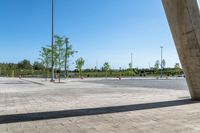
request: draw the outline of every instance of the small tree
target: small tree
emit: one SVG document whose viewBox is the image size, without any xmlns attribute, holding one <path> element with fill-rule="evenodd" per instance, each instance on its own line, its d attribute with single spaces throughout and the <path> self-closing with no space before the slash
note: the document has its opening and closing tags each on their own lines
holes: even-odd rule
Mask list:
<svg viewBox="0 0 200 133">
<path fill-rule="evenodd" d="M 165 68 L 166 66 L 166 62 L 164 58 L 161 63 L 162 68 Z"/>
<path fill-rule="evenodd" d="M 32 66 L 29 60 L 24 59 L 24 60 L 18 63 L 17 65 L 19 69 L 21 69 L 32 70 Z"/>
<path fill-rule="evenodd" d="M 79 79 L 81 77 L 82 67 L 84 66 L 85 62 L 85 60 L 81 57 L 77 59 L 76 62 L 76 68 L 78 69 L 79 73 Z"/>
<path fill-rule="evenodd" d="M 129 66 L 128 71 L 130 76 L 133 77 L 131 76 L 135 75 L 135 72 L 134 72 L 132 63 L 129 63 Z"/>
<path fill-rule="evenodd" d="M 103 66 L 103 69 L 106 73 L 106 79 L 108 76 L 108 71 L 110 70 L 110 66 L 108 62 L 105 62 Z"/>
<path fill-rule="evenodd" d="M 7 77 L 8 77 L 8 64 L 4 64 L 4 76 Z"/>
<path fill-rule="evenodd" d="M 54 69 L 58 67 L 58 58 L 59 56 L 57 50 L 58 52 L 57 47 L 57 45 L 54 45 L 53 52 L 53 62 L 52 61 L 52 46 L 48 45 L 47 46 L 46 48 L 50 50 L 50 63 L 49 61 L 50 65 L 51 66 L 52 66 L 52 62 L 54 67 Z"/>
<path fill-rule="evenodd" d="M 48 76 L 48 70 L 50 66 L 51 62 L 50 64 L 51 60 L 51 49 L 49 48 L 42 47 L 42 50 L 40 52 L 40 57 L 42 58 L 39 58 L 44 66 L 45 68 L 46 77 L 45 75 L 47 81 Z"/>
<path fill-rule="evenodd" d="M 68 66 L 69 59 L 70 57 L 74 55 L 74 54 L 78 52 L 79 51 L 74 51 L 72 47 L 72 45 L 70 45 L 69 38 L 65 37 L 64 39 L 65 47 L 65 61 L 64 59 L 65 65 L 65 75 L 66 79 L 68 76 L 68 72 L 69 64 Z"/>
<path fill-rule="evenodd" d="M 36 70 L 44 70 L 45 67 L 44 67 L 43 63 L 41 63 L 37 61 L 36 60 L 33 64 L 33 69 Z"/>
<path fill-rule="evenodd" d="M 174 74 L 179 75 L 181 72 L 181 68 L 179 63 L 176 63 L 174 67 Z"/>
<path fill-rule="evenodd" d="M 156 60 L 154 67 L 154 71 L 156 74 L 159 70 L 160 63 L 159 60 Z"/>
<path fill-rule="evenodd" d="M 15 77 L 16 66 L 17 65 L 13 64 L 11 66 L 12 75 L 10 76 Z"/>
<path fill-rule="evenodd" d="M 60 79 L 61 75 L 60 77 L 61 71 L 62 67 L 63 69 L 64 61 L 65 54 L 64 43 L 63 38 L 59 36 L 55 36 L 55 42 L 56 52 L 58 56 L 57 60 L 58 59 L 57 63 L 58 61 L 58 67 L 59 75 L 58 79 L 59 77 L 59 81 L 60 83 Z"/>
</svg>

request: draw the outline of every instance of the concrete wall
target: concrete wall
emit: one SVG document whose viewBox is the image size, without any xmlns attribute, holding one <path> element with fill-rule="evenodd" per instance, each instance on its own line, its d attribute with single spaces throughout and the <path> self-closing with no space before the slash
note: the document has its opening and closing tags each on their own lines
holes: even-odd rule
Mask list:
<svg viewBox="0 0 200 133">
<path fill-rule="evenodd" d="M 191 95 L 192 98 L 200 100 L 200 14 L 198 5 L 197 0 L 163 0 L 163 4 L 165 9 L 168 20 L 172 33 L 176 46 L 183 69 L 186 76 L 186 78 Z"/>
</svg>

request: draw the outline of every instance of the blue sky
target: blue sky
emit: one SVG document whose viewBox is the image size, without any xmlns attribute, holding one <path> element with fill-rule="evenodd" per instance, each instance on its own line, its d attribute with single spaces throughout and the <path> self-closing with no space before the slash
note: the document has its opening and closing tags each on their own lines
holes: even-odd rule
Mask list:
<svg viewBox="0 0 200 133">
<path fill-rule="evenodd" d="M 85 68 L 89 68 L 94 67 L 97 63 L 100 68 L 103 63 L 107 61 L 111 64 L 112 68 L 127 68 L 130 61 L 131 51 L 133 54 L 134 67 L 140 67 L 145 68 L 154 65 L 155 61 L 160 58 L 160 45 L 164 46 L 164 56 L 167 66 L 172 67 L 175 63 L 179 61 L 172 37 L 169 28 L 165 15 L 161 0 L 55 0 L 55 33 L 62 36 L 64 35 L 69 37 L 74 49 L 80 51 L 70 61 L 72 65 L 74 60 L 79 57 L 83 57 L 86 61 Z M 0 9 L 0 43 L 1 47 L 0 52 L 0 62 L 17 62 L 23 59 L 28 59 L 32 61 L 38 60 L 40 47 L 51 44 L 51 0 L 1 0 Z"/>
</svg>

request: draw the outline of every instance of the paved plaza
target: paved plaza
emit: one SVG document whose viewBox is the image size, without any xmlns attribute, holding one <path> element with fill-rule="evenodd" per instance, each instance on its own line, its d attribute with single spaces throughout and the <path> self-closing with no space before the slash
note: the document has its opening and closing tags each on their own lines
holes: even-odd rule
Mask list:
<svg viewBox="0 0 200 133">
<path fill-rule="evenodd" d="M 7 78 L 0 78 L 0 133 L 200 133 L 200 102 L 191 100 L 185 79 L 171 79 L 167 80 L 145 79 L 124 79 L 120 80 L 114 79 L 86 79 L 82 80 L 78 79 L 72 79 L 62 80 L 62 83 L 51 83 L 42 79 L 29 79 Z"/>
</svg>

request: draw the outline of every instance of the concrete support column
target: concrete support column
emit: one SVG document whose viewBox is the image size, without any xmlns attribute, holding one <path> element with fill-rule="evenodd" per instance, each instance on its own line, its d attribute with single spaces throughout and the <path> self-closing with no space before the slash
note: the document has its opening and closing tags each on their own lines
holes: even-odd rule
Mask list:
<svg viewBox="0 0 200 133">
<path fill-rule="evenodd" d="M 168 20 L 171 30 L 176 46 L 182 66 L 185 74 L 188 85 L 192 99 L 200 100 L 200 14 L 199 7 L 197 1 L 198 0 L 163 0 L 163 4 L 165 9 Z"/>
</svg>

